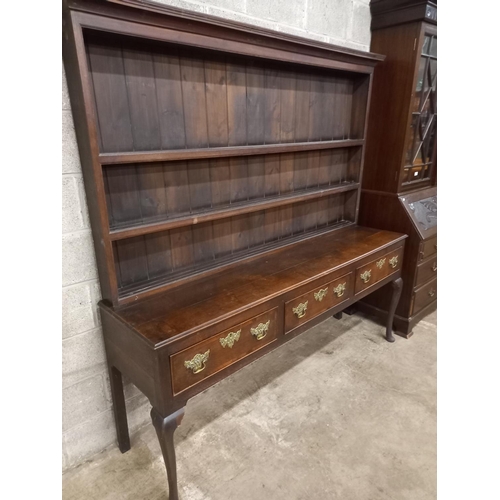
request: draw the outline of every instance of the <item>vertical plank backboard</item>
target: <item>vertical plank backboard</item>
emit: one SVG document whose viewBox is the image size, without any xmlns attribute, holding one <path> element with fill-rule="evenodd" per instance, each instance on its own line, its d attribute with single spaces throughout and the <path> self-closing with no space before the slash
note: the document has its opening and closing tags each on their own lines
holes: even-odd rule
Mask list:
<svg viewBox="0 0 500 500">
<path fill-rule="evenodd" d="M 162 149 L 176 149 L 186 147 L 186 143 L 182 91 L 180 68 L 180 63 L 177 48 L 169 46 L 164 53 L 157 52 L 153 53 L 153 60 L 156 84 L 157 100 L 158 111 L 161 134 L 161 145 Z"/>
<path fill-rule="evenodd" d="M 99 122 L 99 126 L 102 148 L 103 152 L 132 151 L 133 145 L 132 130 L 122 52 L 119 45 L 106 45 L 96 42 L 89 42 L 87 48 L 90 62 L 95 101 Z"/>
<path fill-rule="evenodd" d="M 158 116 L 153 59 L 151 54 L 142 50 L 135 50 L 126 46 L 122 49 L 123 55 L 124 67 L 131 121 L 134 151 L 151 150 L 160 149 L 161 145 L 160 128 Z"/>
<path fill-rule="evenodd" d="M 247 121 L 246 117 L 247 111 L 246 80 L 246 65 L 232 58 L 226 59 L 227 87 L 227 109 L 228 131 L 228 145 L 247 145 Z"/>
<path fill-rule="evenodd" d="M 199 148 L 208 146 L 207 113 L 205 87 L 205 79 L 204 60 L 199 57 L 195 57 L 186 51 L 180 51 L 180 72 L 181 76 L 186 142 L 187 148 Z"/>
<path fill-rule="evenodd" d="M 228 109 L 227 105 L 228 99 L 226 80 L 226 67 L 224 58 L 212 60 L 209 59 L 205 61 L 205 75 L 206 97 L 209 145 L 213 147 L 228 146 Z"/>
</svg>

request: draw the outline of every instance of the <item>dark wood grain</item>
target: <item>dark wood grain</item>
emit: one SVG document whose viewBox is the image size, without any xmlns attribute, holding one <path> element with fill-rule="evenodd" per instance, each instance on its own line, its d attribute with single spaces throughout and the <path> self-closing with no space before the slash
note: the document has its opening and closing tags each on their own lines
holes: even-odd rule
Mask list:
<svg viewBox="0 0 500 500">
<path fill-rule="evenodd" d="M 107 165 L 119 165 L 128 163 L 143 162 L 173 161 L 180 160 L 190 160 L 202 158 L 216 158 L 238 156 L 247 156 L 286 152 L 309 151 L 334 148 L 355 147 L 364 145 L 364 140 L 353 140 L 347 139 L 336 141 L 326 141 L 316 142 L 316 141 L 280 144 L 267 144 L 218 148 L 209 148 L 161 151 L 143 152 L 103 153 L 99 155 L 100 163 Z"/>
<path fill-rule="evenodd" d="M 177 162 L 170 162 L 164 165 L 164 179 L 167 203 L 167 213 L 171 215 L 188 213 L 190 210 L 190 190 L 187 167 L 187 163 L 182 161 Z"/>
<path fill-rule="evenodd" d="M 246 66 L 237 61 L 229 58 L 226 64 L 227 86 L 227 117 L 228 139 L 228 145 L 247 145 L 247 122 L 246 118 L 247 108 L 246 85 Z"/>
<path fill-rule="evenodd" d="M 216 159 L 210 160 L 210 190 L 212 197 L 212 207 L 215 208 L 221 206 L 226 206 L 230 204 L 231 198 L 231 188 L 230 181 L 231 177 L 230 172 L 230 165 L 228 159 L 222 158 L 224 159 Z"/>
<path fill-rule="evenodd" d="M 210 167 L 209 160 L 202 160 L 188 164 L 188 176 L 190 199 L 190 207 L 192 212 L 198 211 L 198 210 L 211 208 L 212 204 L 210 173 Z"/>
<path fill-rule="evenodd" d="M 133 140 L 133 150 L 155 150 L 161 147 L 160 127 L 156 99 L 157 94 L 153 60 L 152 54 L 124 47 L 122 51 L 128 102 L 130 111 L 130 118 Z"/>
<path fill-rule="evenodd" d="M 150 221 L 128 225 L 118 225 L 110 231 L 111 240 L 119 240 L 146 234 L 150 234 L 170 229 L 192 225 L 248 213 L 252 213 L 274 207 L 285 206 L 311 199 L 324 199 L 331 195 L 352 191 L 358 193 L 359 183 L 342 183 L 322 188 L 303 190 L 282 195 L 269 196 L 263 200 L 253 200 L 232 204 L 228 201 L 227 206 L 188 214 L 184 213 L 170 217 L 165 220 L 155 218 Z M 212 186 L 216 190 L 212 192 L 218 193 L 217 189 Z"/>
<path fill-rule="evenodd" d="M 229 160 L 230 170 L 230 185 L 231 201 L 232 203 L 236 202 L 247 201 L 249 197 L 248 192 L 248 171 L 247 158 L 233 158 Z"/>
<path fill-rule="evenodd" d="M 247 112 L 247 143 L 250 145 L 256 145 L 263 144 L 265 131 L 264 127 L 265 97 L 265 87 L 264 68 L 251 60 L 247 62 L 246 73 L 246 84 L 247 102 L 246 106 Z"/>
<path fill-rule="evenodd" d="M 118 225 L 122 223 L 138 221 L 142 219 L 141 207 L 136 167 L 132 165 L 120 167 L 111 171 L 106 171 L 106 186 L 107 204 L 109 215 L 110 225 Z"/>
<path fill-rule="evenodd" d="M 232 253 L 232 242 L 231 219 L 224 219 L 222 220 L 217 220 L 212 223 L 212 229 L 214 241 L 214 257 L 215 259 L 224 257 Z"/>
<path fill-rule="evenodd" d="M 161 233 L 156 233 L 145 236 L 145 249 L 147 257 L 148 275 L 151 278 L 155 278 L 159 276 L 164 276 L 172 271 L 171 239 L 169 234 Z"/>
<path fill-rule="evenodd" d="M 234 299 L 228 300 L 228 296 L 239 295 L 243 301 L 259 301 L 262 296 L 269 297 L 291 290 L 309 281 L 311 276 L 319 276 L 324 273 L 344 269 L 344 261 L 357 262 L 353 265 L 352 270 L 391 254 L 391 248 L 398 252 L 404 238 L 403 234 L 395 239 L 394 233 L 357 227 L 353 227 L 324 234 L 277 250 L 270 255 L 262 255 L 253 260 L 238 264 L 238 276 L 235 280 L 235 273 L 231 268 L 210 277 L 198 277 L 197 286 L 187 283 L 139 303 L 132 304 L 120 309 L 120 314 L 126 321 L 130 321 L 135 317 L 141 317 L 139 323 L 133 323 L 136 330 L 149 316 L 140 312 L 149 310 L 156 311 L 156 302 L 159 306 L 154 319 L 150 319 L 150 326 L 141 330 L 151 341 L 158 342 L 191 329 L 201 322 L 201 314 L 223 315 L 235 308 Z M 215 292 L 220 295 L 220 309 L 215 312 L 212 306 Z M 253 282 L 258 291 L 254 296 L 250 292 L 250 286 Z M 235 289 L 239 289 L 248 291 L 240 295 Z M 397 275 L 400 267 L 393 269 Z M 300 270 L 307 268 L 306 275 Z M 332 280 L 337 278 L 333 275 Z M 336 251 L 332 252 L 334 246 Z"/>
<path fill-rule="evenodd" d="M 96 107 L 99 117 L 100 140 L 102 151 L 106 152 L 125 151 L 133 150 L 133 144 L 132 131 L 130 123 L 130 113 L 127 92 L 124 66 L 121 48 L 116 45 L 105 45 L 96 41 L 88 44 L 88 49 Z"/>
<path fill-rule="evenodd" d="M 297 118 L 295 122 L 295 142 L 306 142 L 309 138 L 309 117 L 310 95 L 310 75 L 301 72 L 297 72 L 296 79 L 295 115 Z"/>
<path fill-rule="evenodd" d="M 138 282 L 144 281 L 149 278 L 147 262 L 147 255 L 145 245 L 144 237 L 141 236 L 116 242 L 117 252 L 117 256 L 119 260 L 119 264 L 121 280 L 121 286 L 129 285 Z"/>
<path fill-rule="evenodd" d="M 265 98 L 264 110 L 264 144 L 278 143 L 280 139 L 281 108 L 280 101 L 280 75 L 278 70 L 266 65 L 264 73 L 265 81 L 264 100 Z"/>
<path fill-rule="evenodd" d="M 310 83 L 309 108 L 309 117 L 308 121 L 309 125 L 309 131 L 308 135 L 309 141 L 320 141 L 323 133 L 322 126 L 322 120 L 324 115 L 323 104 L 324 78 L 320 75 L 312 73 Z"/>
<path fill-rule="evenodd" d="M 173 435 L 177 427 L 180 423 L 184 414 L 184 409 L 166 417 L 162 416 L 158 410 L 152 407 L 151 414 L 151 419 L 159 440 L 166 467 L 169 485 L 169 500 L 179 500 L 177 481 L 177 476 L 175 452 Z"/>
<path fill-rule="evenodd" d="M 212 224 L 210 223 L 203 224 L 192 226 L 193 242 L 193 255 L 195 263 L 203 263 L 214 260 L 214 250 Z"/>
<path fill-rule="evenodd" d="M 228 103 L 226 79 L 226 67 L 225 62 L 222 58 L 219 60 L 205 60 L 205 76 L 206 96 L 207 116 L 209 145 L 212 147 L 228 146 Z"/>
<path fill-rule="evenodd" d="M 122 376 L 120 371 L 110 363 L 108 361 L 109 369 L 109 378 L 113 403 L 113 408 L 118 445 L 121 452 L 124 453 L 130 449 L 130 441 L 127 418 L 123 387 Z"/>
<path fill-rule="evenodd" d="M 137 174 L 138 192 L 140 199 L 140 210 L 143 221 L 151 218 L 166 217 L 168 213 L 167 209 L 168 205 L 164 174 L 164 165 L 160 163 L 158 164 L 151 164 L 144 168 L 136 169 Z"/>
<path fill-rule="evenodd" d="M 251 200 L 255 199 L 256 200 L 261 198 L 266 193 L 265 180 L 265 164 L 266 156 L 258 156 L 256 157 L 251 157 L 247 159 L 248 193 L 248 199 Z"/>
<path fill-rule="evenodd" d="M 153 62 L 157 95 L 157 103 L 161 134 L 161 149 L 176 149 L 185 147 L 186 143 L 180 67 L 180 63 L 177 48 L 171 47 L 163 53 L 153 52 Z"/>
<path fill-rule="evenodd" d="M 400 278 L 400 267 L 381 275 L 372 287 L 337 297 L 330 294 L 322 302 L 314 296 L 319 287 L 334 283 L 403 246 L 405 235 L 356 227 L 363 159 L 364 135 L 373 67 L 379 57 L 236 24 L 204 17 L 144 1 L 139 15 L 138 2 L 116 0 L 112 2 L 65 0 L 65 56 L 75 114 L 87 127 L 76 124 L 90 206 L 95 245 L 103 289 L 101 308 L 107 359 L 112 372 L 112 395 L 121 449 L 128 449 L 128 433 L 120 372 L 145 393 L 153 406 L 152 417 L 166 465 L 171 499 L 178 499 L 176 463 L 173 435 L 189 398 L 333 314 Z M 285 332 L 285 304 L 310 296 L 319 306 L 308 319 Z M 205 349 L 210 352 L 203 369 L 194 374 L 192 360 Z M 220 342 L 240 328 L 242 337 L 230 347 Z M 270 321 L 269 330 L 258 339 L 253 331 Z"/>
<path fill-rule="evenodd" d="M 172 254 L 172 265 L 173 269 L 181 269 L 190 266 L 194 261 L 192 234 L 192 227 L 182 227 L 170 231 Z"/>
<path fill-rule="evenodd" d="M 203 59 L 190 56 L 185 52 L 181 52 L 180 68 L 182 87 L 183 104 L 186 139 L 186 147 L 195 148 L 204 147 L 208 147 L 207 113 L 205 87 L 205 76 L 204 63 Z"/>
<path fill-rule="evenodd" d="M 294 142 L 295 138 L 295 131 L 297 119 L 295 112 L 296 112 L 296 89 L 297 79 L 295 73 L 291 71 L 284 70 L 280 72 L 280 108 L 281 112 L 280 117 L 280 143 Z"/>
<path fill-rule="evenodd" d="M 279 189 L 280 194 L 285 194 L 290 193 L 294 191 L 294 167 L 295 159 L 294 155 L 290 154 L 281 154 L 280 157 Z"/>
</svg>

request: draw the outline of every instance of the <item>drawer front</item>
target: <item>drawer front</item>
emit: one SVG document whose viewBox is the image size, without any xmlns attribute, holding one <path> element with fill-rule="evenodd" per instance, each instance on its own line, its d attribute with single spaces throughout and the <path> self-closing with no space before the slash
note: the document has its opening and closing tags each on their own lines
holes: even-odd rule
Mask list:
<svg viewBox="0 0 500 500">
<path fill-rule="evenodd" d="M 349 273 L 333 281 L 328 282 L 320 286 L 285 303 L 285 332 L 288 332 L 331 308 L 352 297 L 353 293 L 353 274 Z"/>
<path fill-rule="evenodd" d="M 413 303 L 411 314 L 412 315 L 416 314 L 422 309 L 437 299 L 437 278 L 429 283 L 421 287 L 414 292 Z"/>
<path fill-rule="evenodd" d="M 401 247 L 375 260 L 356 269 L 355 292 L 357 294 L 396 272 L 401 268 L 403 252 Z"/>
<path fill-rule="evenodd" d="M 423 242 L 421 245 L 420 255 L 420 259 L 418 260 L 422 261 L 433 255 L 437 253 L 437 237 L 435 237 Z"/>
<path fill-rule="evenodd" d="M 437 276 L 437 253 L 436 256 L 432 257 L 428 260 L 419 264 L 417 267 L 416 288 L 433 278 Z"/>
<path fill-rule="evenodd" d="M 278 309 L 274 308 L 243 323 L 237 325 L 184 350 L 170 356 L 172 377 L 173 393 L 177 394 L 185 390 L 243 358 L 275 340 L 278 334 Z"/>
</svg>

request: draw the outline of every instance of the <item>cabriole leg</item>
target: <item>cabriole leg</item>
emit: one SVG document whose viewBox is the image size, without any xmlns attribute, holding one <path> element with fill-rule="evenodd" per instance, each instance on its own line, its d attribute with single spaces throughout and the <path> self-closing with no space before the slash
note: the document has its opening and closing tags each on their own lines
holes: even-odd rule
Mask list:
<svg viewBox="0 0 500 500">
<path fill-rule="evenodd" d="M 174 445 L 174 433 L 176 429 L 180 424 L 184 415 L 184 408 L 164 418 L 154 407 L 151 411 L 152 424 L 155 428 L 161 448 L 167 473 L 169 488 L 169 500 L 178 500 L 178 491 L 177 480 L 176 461 Z"/>
<path fill-rule="evenodd" d="M 114 417 L 118 443 L 120 451 L 124 453 L 130 449 L 130 442 L 127 418 L 125 401 L 123 389 L 122 375 L 120 371 L 111 365 L 109 371 L 109 375 L 111 390 Z"/>
<path fill-rule="evenodd" d="M 392 292 L 390 307 L 388 313 L 386 328 L 386 340 L 389 342 L 394 342 L 395 340 L 393 333 L 393 322 L 395 313 L 401 294 L 403 283 L 402 277 L 391 282 Z"/>
</svg>

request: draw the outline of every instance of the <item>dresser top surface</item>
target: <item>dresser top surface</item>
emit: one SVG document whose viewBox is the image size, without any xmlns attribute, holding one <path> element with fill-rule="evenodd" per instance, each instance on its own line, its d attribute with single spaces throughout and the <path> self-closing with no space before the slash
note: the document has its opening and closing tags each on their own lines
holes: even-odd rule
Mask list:
<svg viewBox="0 0 500 500">
<path fill-rule="evenodd" d="M 151 344 L 158 346 L 181 335 L 204 328 L 251 307 L 258 305 L 352 263 L 389 246 L 402 241 L 407 237 L 403 234 L 357 226 L 347 228 L 320 235 L 243 262 L 214 276 L 202 278 L 133 304 L 118 308 L 101 305 L 133 328 Z"/>
</svg>

